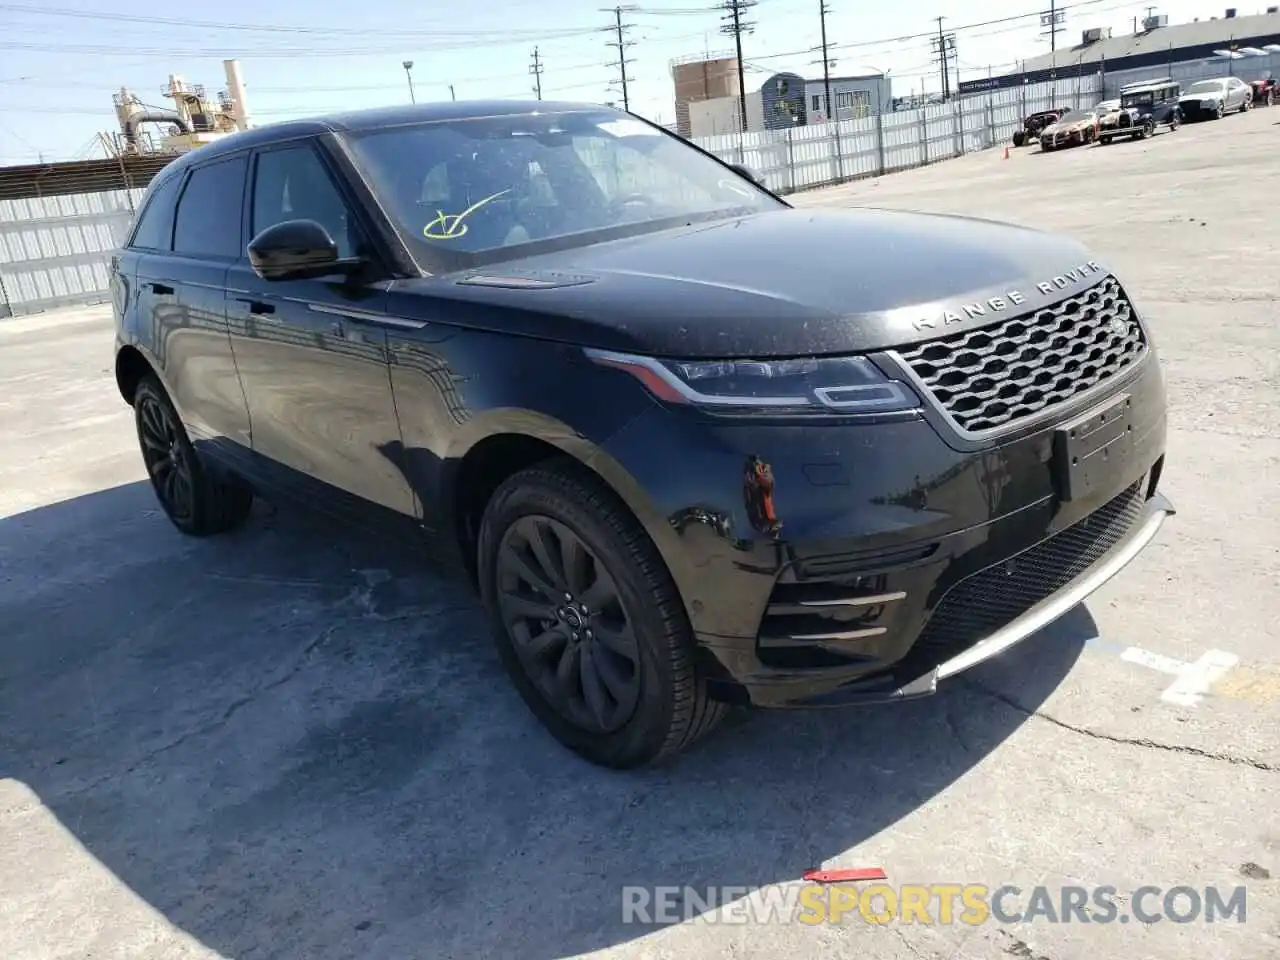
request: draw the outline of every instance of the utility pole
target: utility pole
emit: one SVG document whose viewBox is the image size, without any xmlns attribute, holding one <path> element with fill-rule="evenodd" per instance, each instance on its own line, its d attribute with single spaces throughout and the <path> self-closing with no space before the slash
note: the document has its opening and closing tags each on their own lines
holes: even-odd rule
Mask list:
<svg viewBox="0 0 1280 960">
<path fill-rule="evenodd" d="M 451 100 L 456 102 L 456 95 L 455 90 L 453 84 L 449 84 L 449 87 L 451 96 Z"/>
<path fill-rule="evenodd" d="M 738 72 L 740 127 L 743 132 L 748 131 L 748 122 L 746 106 L 745 77 L 745 69 L 742 53 L 742 37 L 744 33 L 748 34 L 753 33 L 755 24 L 746 20 L 744 16 L 748 10 L 756 5 L 759 0 L 723 0 L 721 7 L 725 12 L 720 32 L 734 37 Z"/>
<path fill-rule="evenodd" d="M 831 61 L 829 55 L 829 49 L 826 26 L 827 15 L 831 9 L 825 0 L 819 0 L 820 10 L 821 48 L 823 71 L 825 106 L 824 112 L 828 122 L 838 122 L 838 117 L 834 111 L 831 89 L 830 74 Z"/>
<path fill-rule="evenodd" d="M 1050 42 L 1051 52 L 1056 52 L 1056 34 L 1064 31 L 1065 11 L 1058 8 L 1056 0 L 1050 0 L 1049 10 L 1040 14 L 1040 24 L 1044 29 L 1041 35 L 1048 34 Z"/>
<path fill-rule="evenodd" d="M 603 11 L 614 14 L 614 23 L 610 29 L 615 34 L 616 39 L 605 44 L 616 51 L 616 59 L 614 63 L 618 70 L 624 112 L 629 112 L 628 64 L 635 62 L 626 56 L 626 50 L 634 45 L 634 41 L 626 40 L 626 33 L 632 25 L 623 22 L 623 13 L 638 9 L 634 5 L 629 6 L 617 6 Z"/>
<path fill-rule="evenodd" d="M 534 47 L 532 55 L 532 63 L 529 68 L 529 72 L 534 78 L 534 90 L 537 100 L 542 100 L 541 76 L 543 72 L 544 66 L 540 59 L 538 47 Z"/>
<path fill-rule="evenodd" d="M 955 53 L 955 33 L 944 33 L 942 24 L 945 17 L 939 17 L 935 18 L 938 24 L 938 37 L 931 42 L 939 60 L 942 89 L 942 97 L 944 102 L 950 98 L 950 82 L 948 68 L 948 61 Z"/>
</svg>

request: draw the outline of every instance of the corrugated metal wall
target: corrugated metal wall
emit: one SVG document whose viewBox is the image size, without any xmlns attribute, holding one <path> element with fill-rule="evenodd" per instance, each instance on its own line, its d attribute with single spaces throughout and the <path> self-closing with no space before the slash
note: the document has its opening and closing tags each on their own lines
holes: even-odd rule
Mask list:
<svg viewBox="0 0 1280 960">
<path fill-rule="evenodd" d="M 9 200 L 0 200 L 0 317 L 34 313 L 60 306 L 104 302 L 108 295 L 107 265 L 112 251 L 122 243 L 143 190 L 107 192 Z"/>
<path fill-rule="evenodd" d="M 806 125 L 787 130 L 699 138 L 693 142 L 730 162 L 743 163 L 754 170 L 774 192 L 787 193 L 857 178 L 875 176 L 942 160 L 1011 141 L 1012 134 L 1026 114 L 1055 106 L 1089 107 L 1102 98 L 1097 77 L 1083 77 L 985 93 L 939 105 L 830 124 Z M 113 191 L 0 201 L 0 317 L 28 314 L 64 305 L 103 302 L 108 298 L 107 267 L 111 253 L 123 240 L 143 190 Z"/>
</svg>

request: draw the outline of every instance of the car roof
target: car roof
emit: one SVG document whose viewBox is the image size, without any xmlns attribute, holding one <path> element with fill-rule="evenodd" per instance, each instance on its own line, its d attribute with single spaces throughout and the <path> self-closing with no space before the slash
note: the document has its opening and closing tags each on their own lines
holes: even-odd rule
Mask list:
<svg viewBox="0 0 1280 960">
<path fill-rule="evenodd" d="M 1146 82 L 1123 87 L 1121 91 L 1122 95 L 1125 94 L 1155 91 L 1166 89 L 1171 87 L 1180 86 L 1179 81 L 1169 80 L 1161 80 L 1163 81 Z"/>
<path fill-rule="evenodd" d="M 275 123 L 232 134 L 184 154 L 168 165 L 156 180 L 166 180 L 194 164 L 204 163 L 245 149 L 334 132 L 361 132 L 381 128 L 426 122 L 588 111 L 627 115 L 613 107 L 586 102 L 564 101 L 483 100 L 473 101 L 427 103 L 374 108 Z"/>
</svg>

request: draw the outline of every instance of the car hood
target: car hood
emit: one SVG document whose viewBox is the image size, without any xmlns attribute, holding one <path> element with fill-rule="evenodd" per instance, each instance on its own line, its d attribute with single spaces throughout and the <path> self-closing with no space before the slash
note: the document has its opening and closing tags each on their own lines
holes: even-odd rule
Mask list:
<svg viewBox="0 0 1280 960">
<path fill-rule="evenodd" d="M 1205 100 L 1220 100 L 1224 98 L 1224 93 L 1218 91 L 1195 94 L 1190 93 L 1181 95 L 1178 101 L 1179 103 L 1188 102 L 1197 102 Z"/>
<path fill-rule="evenodd" d="M 1041 131 L 1041 135 L 1050 134 L 1054 134 L 1067 133 L 1087 128 L 1092 126 L 1094 121 L 1090 118 L 1052 124 Z"/>
<path fill-rule="evenodd" d="M 814 355 L 883 349 L 978 326 L 1061 299 L 1101 278 L 1105 269 L 1073 240 L 1027 228 L 971 218 L 870 209 L 844 211 L 785 209 L 507 262 L 459 274 L 395 282 L 389 290 L 388 309 L 397 316 L 430 320 L 442 317 L 464 326 L 665 357 L 720 358 Z"/>
</svg>

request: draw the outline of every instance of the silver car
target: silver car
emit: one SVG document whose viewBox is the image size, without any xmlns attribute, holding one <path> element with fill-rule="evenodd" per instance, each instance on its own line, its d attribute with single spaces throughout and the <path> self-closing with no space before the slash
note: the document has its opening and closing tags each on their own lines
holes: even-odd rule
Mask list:
<svg viewBox="0 0 1280 960">
<path fill-rule="evenodd" d="M 1237 77 L 1198 80 L 1188 88 L 1179 99 L 1179 106 L 1184 120 L 1220 119 L 1228 112 L 1244 112 L 1252 107 L 1252 89 Z"/>
</svg>

